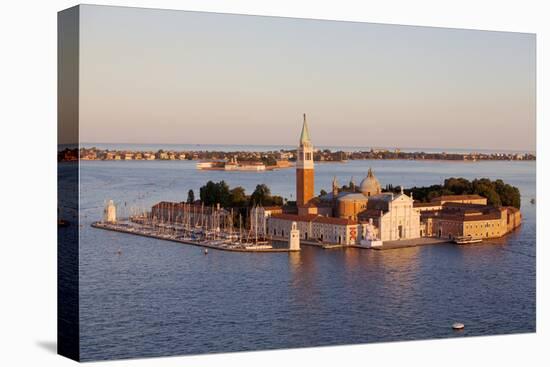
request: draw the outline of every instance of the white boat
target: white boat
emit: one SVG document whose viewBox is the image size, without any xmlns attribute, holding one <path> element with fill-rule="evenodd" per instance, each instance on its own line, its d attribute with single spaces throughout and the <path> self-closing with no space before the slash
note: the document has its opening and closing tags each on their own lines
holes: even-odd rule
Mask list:
<svg viewBox="0 0 550 367">
<path fill-rule="evenodd" d="M 466 236 L 457 236 L 454 238 L 454 242 L 459 245 L 469 244 L 478 243 L 482 242 L 482 238 L 476 237 L 474 237 L 470 235 Z"/>
<path fill-rule="evenodd" d="M 462 323 L 457 323 L 459 322 L 452 324 L 452 328 L 455 330 L 460 330 L 464 329 L 464 324 Z"/>
</svg>

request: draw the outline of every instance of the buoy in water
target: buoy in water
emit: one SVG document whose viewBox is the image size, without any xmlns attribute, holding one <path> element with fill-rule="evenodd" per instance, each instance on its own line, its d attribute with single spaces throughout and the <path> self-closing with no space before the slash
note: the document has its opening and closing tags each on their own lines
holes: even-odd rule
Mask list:
<svg viewBox="0 0 550 367">
<path fill-rule="evenodd" d="M 117 252 L 118 255 L 121 255 L 122 254 L 122 250 L 120 249 L 118 249 Z"/>
<path fill-rule="evenodd" d="M 457 323 L 459 322 L 452 324 L 452 328 L 455 330 L 460 330 L 464 329 L 464 324 L 462 323 Z"/>
<path fill-rule="evenodd" d="M 204 252 L 205 255 L 208 254 L 208 249 L 205 249 Z"/>
</svg>

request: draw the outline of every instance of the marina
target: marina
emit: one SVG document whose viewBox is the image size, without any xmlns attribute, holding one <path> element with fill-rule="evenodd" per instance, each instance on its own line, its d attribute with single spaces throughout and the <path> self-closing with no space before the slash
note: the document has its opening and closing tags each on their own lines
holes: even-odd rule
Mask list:
<svg viewBox="0 0 550 367">
<path fill-rule="evenodd" d="M 282 237 L 258 238 L 248 237 L 219 230 L 215 231 L 204 230 L 200 227 L 189 229 L 182 225 L 147 222 L 141 218 L 133 218 L 124 220 L 111 222 L 105 221 L 94 222 L 90 225 L 95 228 L 175 242 L 184 244 L 225 251 L 246 252 L 273 252 L 277 253 L 299 251 L 299 249 L 292 249 L 284 247 L 288 240 Z M 301 240 L 300 245 L 315 247 L 327 250 L 334 249 L 342 249 L 348 247 L 360 249 L 382 251 L 408 248 L 422 246 L 448 244 L 456 243 L 462 245 L 462 242 L 436 238 L 420 238 L 408 240 L 385 241 L 382 246 L 370 247 L 362 245 L 347 245 L 308 240 Z"/>
<path fill-rule="evenodd" d="M 228 238 L 208 239 L 201 235 L 197 232 L 184 234 L 183 229 L 172 226 L 157 227 L 145 224 L 136 223 L 128 220 L 114 223 L 104 222 L 95 222 L 91 224 L 92 227 L 107 230 L 169 241 L 190 245 L 226 251 L 243 252 L 274 252 L 278 253 L 296 251 L 288 248 L 282 248 L 274 247 L 266 241 L 260 242 L 242 242 L 235 239 Z"/>
</svg>

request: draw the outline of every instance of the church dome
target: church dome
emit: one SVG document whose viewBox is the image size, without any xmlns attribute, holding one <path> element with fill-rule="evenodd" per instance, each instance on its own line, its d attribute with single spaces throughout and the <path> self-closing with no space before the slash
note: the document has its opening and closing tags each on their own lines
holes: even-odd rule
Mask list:
<svg viewBox="0 0 550 367">
<path fill-rule="evenodd" d="M 362 194 L 366 196 L 377 195 L 381 193 L 381 188 L 380 184 L 378 180 L 374 175 L 373 171 L 369 168 L 367 177 L 362 180 L 360 184 L 360 190 Z"/>
</svg>

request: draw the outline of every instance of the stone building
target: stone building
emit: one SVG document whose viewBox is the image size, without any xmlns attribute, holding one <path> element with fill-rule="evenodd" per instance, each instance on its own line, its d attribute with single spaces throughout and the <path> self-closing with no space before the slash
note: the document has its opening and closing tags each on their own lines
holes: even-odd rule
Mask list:
<svg viewBox="0 0 550 367">
<path fill-rule="evenodd" d="M 371 221 L 377 229 L 379 239 L 383 241 L 389 241 L 418 238 L 421 236 L 420 231 L 420 214 L 413 206 L 413 199 L 404 193 L 402 189 L 400 194 L 384 193 L 371 196 L 367 203 L 367 209 L 357 214 L 361 223 Z"/>
<path fill-rule="evenodd" d="M 509 207 L 496 207 L 487 205 L 452 202 L 443 203 L 441 211 L 427 211 L 422 213 L 421 220 L 421 230 L 423 236 L 452 239 L 462 236 L 468 236 L 485 239 L 502 237 L 515 229 L 521 225 L 521 213 L 517 208 Z"/>
<path fill-rule="evenodd" d="M 269 236 L 275 239 L 286 239 L 292 227 L 292 223 L 296 223 L 300 236 L 300 241 L 318 242 L 345 245 L 350 245 L 359 243 L 360 224 L 353 220 L 338 218 L 321 216 L 313 214 L 302 215 L 290 214 L 273 214 L 268 219 Z"/>
<path fill-rule="evenodd" d="M 352 182 L 346 190 L 340 190 L 336 177 L 333 181 L 331 193 L 318 197 L 314 197 L 314 176 L 313 149 L 305 114 L 297 153 L 296 178 L 297 214 L 287 212 L 271 214 L 256 212 L 254 216 L 260 215 L 267 224 L 267 235 L 274 238 L 286 238 L 295 221 L 302 240 L 345 245 L 359 244 L 366 236 L 368 227 L 370 239 L 394 240 L 418 238 L 420 234 L 420 212 L 413 209 L 413 199 L 405 194 L 382 193 L 381 185 L 371 168 L 358 187 Z"/>
<path fill-rule="evenodd" d="M 437 203 L 441 205 L 448 203 L 474 204 L 483 205 L 487 205 L 487 199 L 479 195 L 447 195 L 443 196 L 437 197 L 431 200 L 432 203 Z"/>
</svg>

